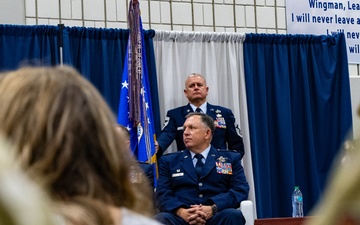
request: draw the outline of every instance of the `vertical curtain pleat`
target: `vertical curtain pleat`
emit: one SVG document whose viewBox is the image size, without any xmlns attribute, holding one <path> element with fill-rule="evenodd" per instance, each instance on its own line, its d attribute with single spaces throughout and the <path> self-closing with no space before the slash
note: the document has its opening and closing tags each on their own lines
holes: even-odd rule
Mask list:
<svg viewBox="0 0 360 225">
<path fill-rule="evenodd" d="M 54 26 L 47 26 L 43 25 L 35 26 L 9 25 L 0 25 L 0 71 L 16 69 L 22 66 L 49 66 L 59 64 L 58 38 L 59 32 L 58 27 Z"/>
<path fill-rule="evenodd" d="M 337 153 L 352 124 L 348 66 L 344 36 L 341 34 L 333 36 L 293 35 L 276 35 L 248 34 L 244 43 L 245 73 L 250 132 L 258 217 L 282 217 L 291 216 L 291 196 L 294 186 L 299 186 L 303 193 L 305 214 L 310 211 L 321 195 L 333 160 Z"/>
</svg>

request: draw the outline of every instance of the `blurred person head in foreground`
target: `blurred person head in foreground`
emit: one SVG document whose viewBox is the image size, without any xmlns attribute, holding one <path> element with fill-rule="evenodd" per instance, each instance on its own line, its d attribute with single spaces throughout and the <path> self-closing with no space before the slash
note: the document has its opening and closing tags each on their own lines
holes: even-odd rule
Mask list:
<svg viewBox="0 0 360 225">
<path fill-rule="evenodd" d="M 43 190 L 30 179 L 26 175 L 20 168 L 16 162 L 12 153 L 14 149 L 6 141 L 0 134 L 0 224 L 5 225 L 53 225 L 55 220 L 54 216 L 49 208 L 51 207 L 51 202 L 45 191 Z"/>
<path fill-rule="evenodd" d="M 27 67 L 5 73 L 0 83 L 0 130 L 16 147 L 15 154 L 23 169 L 34 179 L 49 190 L 51 197 L 58 204 L 57 208 L 71 224 L 92 224 L 88 221 L 97 221 L 93 224 L 112 224 L 107 220 L 112 216 L 113 221 L 124 221 L 124 215 L 131 211 L 147 215 L 152 215 L 153 205 L 151 198 L 152 191 L 148 185 L 136 186 L 129 181 L 129 169 L 135 162 L 132 156 L 121 137 L 116 132 L 113 126 L 116 122 L 113 114 L 96 88 L 72 68 L 64 66 L 62 67 Z"/>
</svg>

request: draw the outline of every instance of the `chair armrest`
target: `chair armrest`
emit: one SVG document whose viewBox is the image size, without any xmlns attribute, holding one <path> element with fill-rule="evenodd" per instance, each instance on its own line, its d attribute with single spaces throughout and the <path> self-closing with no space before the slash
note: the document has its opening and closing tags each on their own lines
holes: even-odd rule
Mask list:
<svg viewBox="0 0 360 225">
<path fill-rule="evenodd" d="M 255 218 L 254 217 L 254 206 L 252 201 L 250 200 L 244 200 L 246 201 L 242 201 L 239 208 L 243 214 L 243 217 L 244 215 L 246 221 L 246 225 L 254 225 Z"/>
</svg>

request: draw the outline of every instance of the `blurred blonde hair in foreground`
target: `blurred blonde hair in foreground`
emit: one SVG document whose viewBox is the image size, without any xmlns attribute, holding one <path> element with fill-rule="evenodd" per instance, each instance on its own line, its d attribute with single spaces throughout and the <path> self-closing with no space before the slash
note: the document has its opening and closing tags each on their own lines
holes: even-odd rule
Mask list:
<svg viewBox="0 0 360 225">
<path fill-rule="evenodd" d="M 6 143 L 2 136 L 0 136 L 0 225 L 49 225 L 53 224 L 53 217 L 50 211 L 51 206 L 48 197 L 42 189 L 29 179 L 16 163 L 14 157 L 10 154 L 14 149 Z"/>
<path fill-rule="evenodd" d="M 312 213 L 313 217 L 307 221 L 306 225 L 356 225 L 360 224 L 360 139 L 350 141 L 346 141 L 342 150 L 341 154 L 337 157 L 337 161 L 333 164 L 333 171 L 325 193 L 320 202 Z M 359 106 L 357 112 L 360 117 L 360 108 Z"/>
<path fill-rule="evenodd" d="M 115 117 L 96 88 L 76 71 L 68 66 L 61 67 L 27 67 L 4 73 L 0 83 L 0 131 L 15 144 L 15 156 L 29 176 L 47 189 L 55 203 L 58 203 L 58 209 L 63 216 L 75 224 L 92 224 L 88 221 L 95 221 L 93 224 L 109 224 L 109 214 L 113 215 L 113 209 L 126 208 L 144 215 L 152 215 L 154 209 L 151 197 L 152 193 L 150 186 L 145 183 L 138 186 L 131 183 L 129 177 L 129 169 L 135 162 L 131 153 L 124 144 L 124 137 L 119 136 L 114 128 Z"/>
</svg>

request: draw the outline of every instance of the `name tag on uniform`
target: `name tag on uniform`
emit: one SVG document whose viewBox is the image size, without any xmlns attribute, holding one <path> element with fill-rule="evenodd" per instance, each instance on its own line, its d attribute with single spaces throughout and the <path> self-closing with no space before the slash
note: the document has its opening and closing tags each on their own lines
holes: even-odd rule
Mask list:
<svg viewBox="0 0 360 225">
<path fill-rule="evenodd" d="M 171 177 L 177 177 L 184 176 L 184 173 L 176 173 L 171 175 L 173 176 Z"/>
<path fill-rule="evenodd" d="M 221 162 L 216 162 L 216 167 L 217 173 L 221 174 L 225 174 L 232 175 L 232 167 L 231 163 Z"/>
</svg>

